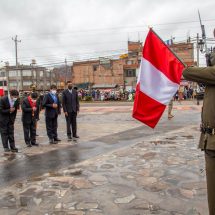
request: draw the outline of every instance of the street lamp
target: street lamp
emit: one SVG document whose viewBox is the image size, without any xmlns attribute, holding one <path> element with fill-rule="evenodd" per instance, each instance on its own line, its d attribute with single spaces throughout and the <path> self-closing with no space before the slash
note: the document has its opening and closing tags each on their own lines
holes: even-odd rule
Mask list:
<svg viewBox="0 0 215 215">
<path fill-rule="evenodd" d="M 202 39 L 200 39 L 198 43 L 200 51 L 203 52 L 204 47 L 204 43 Z"/>
</svg>

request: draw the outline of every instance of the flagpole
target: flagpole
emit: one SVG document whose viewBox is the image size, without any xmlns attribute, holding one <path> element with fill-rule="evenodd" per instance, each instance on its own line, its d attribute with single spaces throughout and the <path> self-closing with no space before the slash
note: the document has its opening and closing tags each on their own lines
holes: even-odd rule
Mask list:
<svg viewBox="0 0 215 215">
<path fill-rule="evenodd" d="M 173 50 L 171 50 L 169 46 L 166 45 L 166 44 L 161 38 L 152 28 L 153 27 L 149 27 L 149 31 L 150 29 L 161 41 L 169 50 L 169 51 L 173 53 L 173 54 L 184 66 L 185 68 L 187 66 L 176 54 Z"/>
</svg>

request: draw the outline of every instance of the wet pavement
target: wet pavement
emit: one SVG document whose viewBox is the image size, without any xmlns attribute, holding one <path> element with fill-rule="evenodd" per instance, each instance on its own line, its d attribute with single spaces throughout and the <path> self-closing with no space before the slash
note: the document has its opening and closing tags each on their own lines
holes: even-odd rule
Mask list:
<svg viewBox="0 0 215 215">
<path fill-rule="evenodd" d="M 0 186 L 2 190 L 0 197 L 0 214 L 59 214 L 88 215 L 115 214 L 119 215 L 158 214 L 184 214 L 188 215 L 197 214 L 208 215 L 203 153 L 197 149 L 199 133 L 198 128 L 201 107 L 192 104 L 175 105 L 173 112 L 176 116 L 171 120 L 167 120 L 166 112 L 157 128 L 153 130 L 132 119 L 130 115 L 131 104 L 110 105 L 104 108 L 100 105 L 84 105 L 78 119 L 79 134 L 81 138 L 76 142 L 66 142 L 65 123 L 62 115 L 59 120 L 59 136 L 63 141 L 55 146 L 50 146 L 47 141 L 42 115 L 38 129 L 40 146 L 28 149 L 23 143 L 22 130 L 18 117 L 16 127 L 17 147 L 21 150 L 17 155 L 11 154 L 2 156 L 0 163 Z"/>
</svg>

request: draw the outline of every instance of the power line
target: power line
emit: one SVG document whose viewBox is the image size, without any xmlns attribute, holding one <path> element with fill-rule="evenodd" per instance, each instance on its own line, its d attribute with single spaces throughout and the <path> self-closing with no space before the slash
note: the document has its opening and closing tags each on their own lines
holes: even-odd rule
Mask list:
<svg viewBox="0 0 215 215">
<path fill-rule="evenodd" d="M 27 49 L 20 49 L 22 52 L 25 51 L 23 52 L 27 51 L 37 50 L 44 49 L 42 50 L 46 49 L 50 49 L 58 47 L 70 47 L 83 46 L 96 45 L 96 46 L 100 45 L 104 45 L 110 43 L 126 43 L 129 41 L 125 41 L 126 40 L 122 41 L 112 41 L 100 42 L 86 43 L 71 45 L 60 45 L 48 47 L 35 48 Z M 181 37 L 176 37 L 179 38 L 183 38 Z"/>
<path fill-rule="evenodd" d="M 81 45 L 75 44 L 77 45 L 71 45 L 72 47 L 77 46 L 81 46 L 96 45 L 96 46 L 100 45 L 104 45 L 110 43 L 123 43 L 128 41 L 105 41 L 107 42 L 93 43 L 87 43 L 83 44 L 83 42 Z M 53 47 L 49 47 L 37 48 L 38 49 L 49 49 L 56 48 L 56 46 L 51 46 Z M 57 61 L 54 59 L 56 59 L 58 55 L 53 55 L 51 56 L 56 56 L 56 58 L 52 58 L 49 60 L 45 62 Z M 22 53 L 23 52 L 30 50 L 35 50 L 33 49 L 21 49 Z M 29 58 L 25 57 L 21 57 L 23 58 L 19 58 L 23 60 L 24 59 L 30 59 L 30 56 Z M 45 56 L 35 56 L 33 57 L 31 58 L 43 57 L 47 57 Z M 64 46 L 60 45 L 60 47 L 69 47 L 67 48 L 71 47 L 67 45 Z M 212 42 L 215 41 L 213 38 L 210 38 L 210 39 Z M 195 38 L 191 38 L 192 41 L 196 41 Z M 63 56 L 63 54 L 61 54 L 59 55 Z M 67 55 L 71 55 L 71 54 L 66 54 Z M 65 58 L 65 54 L 64 56 L 64 57 L 61 58 Z M 61 60 L 58 57 L 59 61 Z M 175 24 L 177 23 L 173 23 L 171 24 Z M 164 30 L 166 29 L 162 29 L 160 30 Z M 141 31 L 137 31 L 137 32 L 141 32 Z M 175 38 L 179 38 L 181 37 L 177 37 Z M 77 56 L 75 57 L 79 57 L 81 56 Z M 48 57 L 51 55 L 46 56 Z M 215 20 L 214 18 L 213 22 Z M 143 32 L 147 32 L 145 31 L 143 31 Z M 187 41 L 185 40 L 184 40 L 185 42 Z M 193 21 L 196 22 L 198 21 Z M 166 23 L 169 24 L 171 23 Z M 82 55 L 84 54 L 79 54 Z M 135 27 L 134 25 L 133 27 Z M 180 42 L 182 42 L 181 40 Z M 177 43 L 179 43 L 178 41 Z M 73 55 L 74 55 L 73 53 L 72 56 Z"/>
<path fill-rule="evenodd" d="M 76 62 L 95 59 L 99 59 L 99 57 L 106 57 L 110 58 L 117 57 L 122 54 L 125 53 L 126 50 L 123 50 L 123 51 L 116 53 L 112 52 L 114 53 L 104 54 L 102 55 L 101 53 L 94 56 L 84 55 L 85 54 L 75 55 L 74 57 L 74 55 L 69 58 L 68 58 L 67 62 L 70 63 L 74 62 L 74 61 Z M 43 63 L 39 63 L 38 65 L 46 66 L 61 65 L 65 63 L 65 61 L 58 59 L 60 60 L 55 59 L 53 60 L 48 60 Z"/>
<path fill-rule="evenodd" d="M 65 56 L 73 56 L 75 57 L 78 56 L 78 57 L 81 56 L 87 56 L 91 54 L 97 54 L 97 55 L 109 53 L 118 52 L 122 53 L 127 52 L 127 49 L 116 49 L 112 50 L 98 51 L 84 52 L 72 53 L 62 54 L 60 58 L 59 55 L 48 55 L 38 56 L 34 56 L 33 58 L 41 58 L 41 57 L 46 58 L 51 57 L 51 59 L 55 59 L 58 58 L 56 59 L 63 58 L 64 60 Z M 24 60 L 33 59 L 31 58 L 33 57 L 22 57 L 18 59 Z M 7 59 L 9 60 L 13 59 L 11 58 Z"/>
<path fill-rule="evenodd" d="M 29 49 L 21 49 L 21 51 L 35 50 L 42 49 L 50 49 L 58 47 L 75 47 L 92 45 L 104 45 L 110 43 L 126 43 L 129 41 L 107 41 L 105 42 L 98 42 L 88 43 L 82 44 L 84 43 L 80 44 L 68 45 L 64 45 L 62 46 L 62 45 L 47 47 L 35 48 L 31 49 L 33 48 Z"/>
<path fill-rule="evenodd" d="M 98 28 L 82 30 L 78 30 L 69 32 L 55 32 L 49 33 L 33 34 L 35 36 L 50 35 L 48 36 L 67 34 L 73 34 L 82 33 L 93 32 L 100 31 L 113 30 L 126 29 L 133 28 L 137 28 L 141 27 L 142 28 L 146 28 L 146 32 L 148 28 L 148 26 L 146 25 L 131 25 L 129 26 L 119 26 L 107 28 Z M 151 25 L 153 26 L 162 26 L 169 25 L 184 24 L 188 24 L 197 23 L 200 21 L 192 20 L 190 21 L 181 21 L 177 22 L 161 23 L 157 23 Z M 28 39 L 25 40 L 28 40 L 33 38 L 29 38 L 29 35 L 32 36 L 32 33 L 30 34 L 20 34 L 23 38 L 28 35 Z M 208 22 L 215 21 L 215 19 L 206 19 L 204 20 L 201 21 Z M 0 40 L 4 40 L 8 38 L 5 37 L 4 38 L 0 38 Z"/>
</svg>

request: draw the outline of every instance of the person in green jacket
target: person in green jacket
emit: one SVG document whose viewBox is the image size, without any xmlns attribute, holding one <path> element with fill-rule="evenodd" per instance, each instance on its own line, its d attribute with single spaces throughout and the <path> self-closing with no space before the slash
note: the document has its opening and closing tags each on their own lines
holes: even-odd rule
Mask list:
<svg viewBox="0 0 215 215">
<path fill-rule="evenodd" d="M 203 150 L 205 154 L 206 175 L 207 185 L 208 200 L 209 212 L 210 215 L 215 215 L 215 52 L 212 52 L 209 58 L 209 67 L 189 67 L 183 70 L 183 74 L 184 78 L 190 81 L 201 83 L 205 85 L 205 91 L 203 104 L 202 111 L 201 134 L 199 144 L 199 148 Z"/>
</svg>

